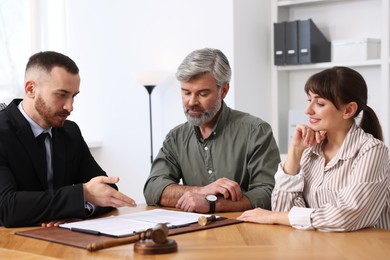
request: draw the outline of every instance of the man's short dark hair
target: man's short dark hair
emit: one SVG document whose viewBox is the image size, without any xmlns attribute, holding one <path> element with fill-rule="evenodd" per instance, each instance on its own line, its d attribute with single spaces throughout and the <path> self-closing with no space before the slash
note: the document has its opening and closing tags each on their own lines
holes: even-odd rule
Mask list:
<svg viewBox="0 0 390 260">
<path fill-rule="evenodd" d="M 48 72 L 50 72 L 53 68 L 54 67 L 59 67 L 63 68 L 68 72 L 73 74 L 77 74 L 79 73 L 79 69 L 76 64 L 72 59 L 65 55 L 57 52 L 51 51 L 46 51 L 42 52 L 39 52 L 31 56 L 26 66 L 26 71 L 31 68 L 36 67 L 40 68 Z"/>
</svg>

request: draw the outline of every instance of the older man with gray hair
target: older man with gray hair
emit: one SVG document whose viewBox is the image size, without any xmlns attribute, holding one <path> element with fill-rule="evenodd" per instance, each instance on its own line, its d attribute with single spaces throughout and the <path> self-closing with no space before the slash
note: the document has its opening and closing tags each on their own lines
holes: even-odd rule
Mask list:
<svg viewBox="0 0 390 260">
<path fill-rule="evenodd" d="M 213 213 L 217 211 L 241 211 L 258 207 L 270 209 L 270 203 L 271 193 L 274 186 L 274 174 L 280 161 L 279 151 L 273 136 L 272 129 L 268 123 L 249 114 L 229 108 L 223 101 L 229 90 L 229 84 L 231 77 L 231 70 L 228 60 L 224 54 L 218 49 L 205 48 L 192 52 L 186 57 L 178 68 L 176 76 L 181 85 L 181 93 L 184 111 L 188 121 L 176 127 L 169 132 L 159 152 L 152 165 L 151 172 L 144 187 L 144 194 L 147 204 L 169 207 L 175 207 L 185 211 L 205 213 Z"/>
</svg>

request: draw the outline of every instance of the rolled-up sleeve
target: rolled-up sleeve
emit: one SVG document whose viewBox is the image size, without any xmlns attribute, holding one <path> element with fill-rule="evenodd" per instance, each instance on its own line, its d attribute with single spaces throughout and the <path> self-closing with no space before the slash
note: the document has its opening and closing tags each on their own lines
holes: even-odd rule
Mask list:
<svg viewBox="0 0 390 260">
<path fill-rule="evenodd" d="M 150 205 L 158 206 L 163 192 L 166 187 L 171 184 L 179 183 L 182 175 L 180 168 L 176 162 L 175 156 L 173 156 L 173 149 L 171 145 L 171 140 L 169 136 L 163 143 L 163 146 L 160 150 L 157 156 L 154 160 L 152 165 L 151 172 L 144 186 L 144 196 L 147 204 Z"/>
</svg>

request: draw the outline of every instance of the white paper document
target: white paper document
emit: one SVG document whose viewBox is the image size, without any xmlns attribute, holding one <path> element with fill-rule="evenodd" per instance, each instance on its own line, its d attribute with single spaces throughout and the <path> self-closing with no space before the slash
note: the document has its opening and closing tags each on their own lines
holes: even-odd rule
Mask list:
<svg viewBox="0 0 390 260">
<path fill-rule="evenodd" d="M 200 216 L 204 216 L 209 217 L 209 215 L 162 209 L 154 209 L 145 211 L 114 216 L 105 217 L 96 219 L 86 220 L 68 223 L 59 225 L 60 227 L 70 229 L 76 231 L 93 234 L 100 234 L 121 237 L 133 235 L 136 232 L 145 231 L 146 229 L 153 228 L 156 224 L 165 223 L 170 228 L 181 227 L 197 222 Z"/>
</svg>

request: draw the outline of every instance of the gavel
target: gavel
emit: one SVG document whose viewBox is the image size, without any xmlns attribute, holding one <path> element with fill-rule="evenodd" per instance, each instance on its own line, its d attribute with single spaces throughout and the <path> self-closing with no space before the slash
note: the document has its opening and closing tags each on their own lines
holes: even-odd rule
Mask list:
<svg viewBox="0 0 390 260">
<path fill-rule="evenodd" d="M 134 243 L 141 240 L 151 239 L 154 243 L 159 244 L 163 244 L 167 242 L 167 238 L 169 230 L 166 224 L 157 224 L 157 225 L 144 231 L 139 232 L 135 232 L 133 236 L 103 241 L 95 242 L 88 245 L 87 248 L 88 251 L 95 251 L 111 247 L 125 244 Z"/>
</svg>

